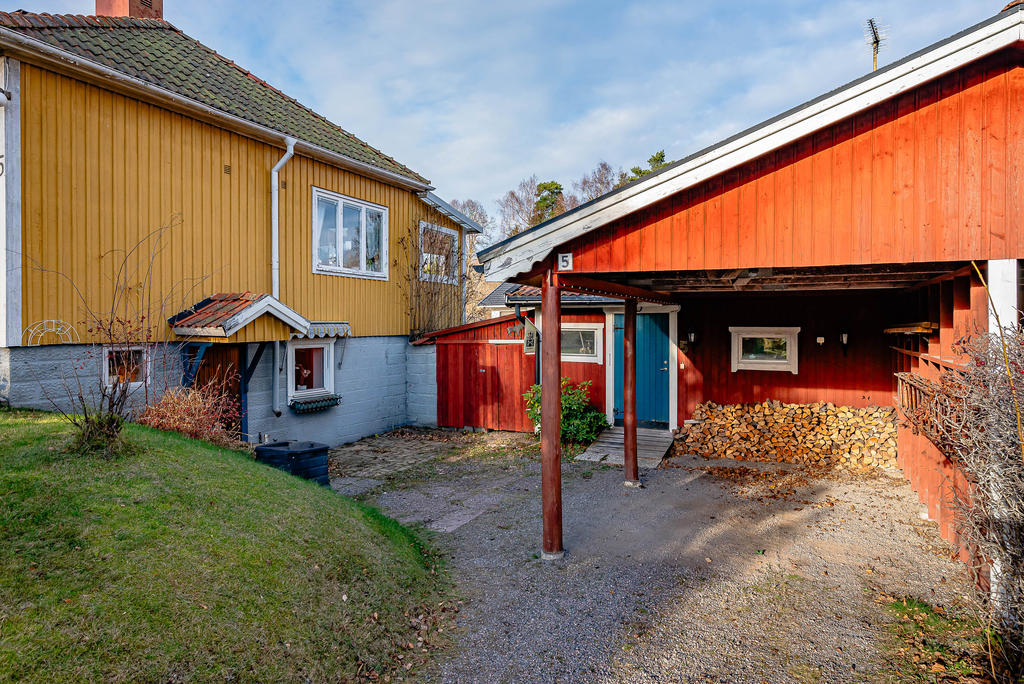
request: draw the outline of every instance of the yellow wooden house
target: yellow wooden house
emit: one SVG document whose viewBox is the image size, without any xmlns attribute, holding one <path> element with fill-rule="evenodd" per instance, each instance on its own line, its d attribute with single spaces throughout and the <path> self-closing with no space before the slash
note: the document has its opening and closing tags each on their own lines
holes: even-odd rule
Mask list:
<svg viewBox="0 0 1024 684">
<path fill-rule="evenodd" d="M 123 373 L 129 359 L 140 385 L 158 375 L 187 383 L 217 368 L 234 368 L 245 415 L 241 430 L 251 439 L 307 438 L 336 443 L 430 416 L 416 416 L 405 399 L 413 367 L 407 338 L 426 315 L 435 327 L 460 322 L 467 235 L 481 228 L 439 198 L 428 180 L 162 20 L 162 0 L 98 0 L 96 16 L 0 13 L 3 196 L 0 319 L 0 396 L 13 404 L 48 408 L 71 372 L 82 375 L 81 357 L 94 358 L 98 383 Z M 136 329 L 139 343 L 103 350 L 111 320 Z M 425 282 L 456 303 L 443 311 L 418 309 L 417 294 Z M 156 358 L 173 347 L 173 364 Z"/>
</svg>

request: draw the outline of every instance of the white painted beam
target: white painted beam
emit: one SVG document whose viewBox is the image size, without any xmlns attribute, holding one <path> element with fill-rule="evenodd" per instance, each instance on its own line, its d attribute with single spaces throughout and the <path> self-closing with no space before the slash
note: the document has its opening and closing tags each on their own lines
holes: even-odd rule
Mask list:
<svg viewBox="0 0 1024 684">
<path fill-rule="evenodd" d="M 991 298 L 989 302 L 989 332 L 995 332 L 999 330 L 1000 325 L 1004 328 L 1017 326 L 1018 304 L 1018 265 L 1016 259 L 988 260 L 988 285 Z"/>
</svg>

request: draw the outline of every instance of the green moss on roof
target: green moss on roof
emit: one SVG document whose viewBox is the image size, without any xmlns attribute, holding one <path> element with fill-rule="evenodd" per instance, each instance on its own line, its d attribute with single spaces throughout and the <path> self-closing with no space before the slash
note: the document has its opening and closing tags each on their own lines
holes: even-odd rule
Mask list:
<svg viewBox="0 0 1024 684">
<path fill-rule="evenodd" d="M 204 45 L 186 35 L 167 21 L 148 19 L 0 12 L 0 28 L 11 30 L 242 119 L 273 129 L 350 158 L 419 182 L 428 182 L 422 176 L 359 139 Z"/>
</svg>

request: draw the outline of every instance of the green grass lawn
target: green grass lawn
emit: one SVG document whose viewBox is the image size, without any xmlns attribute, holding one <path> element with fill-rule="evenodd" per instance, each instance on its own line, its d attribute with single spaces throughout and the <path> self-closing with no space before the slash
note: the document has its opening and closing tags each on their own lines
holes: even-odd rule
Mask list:
<svg viewBox="0 0 1024 684">
<path fill-rule="evenodd" d="M 133 455 L 111 459 L 67 452 L 72 431 L 52 414 L 0 410 L 0 681 L 119 680 L 351 680 L 375 673 L 412 673 L 427 657 L 423 652 L 444 644 L 434 627 L 444 623 L 447 585 L 434 570 L 434 561 L 414 535 L 375 510 L 253 461 L 248 455 L 134 425 L 126 428 Z"/>
</svg>

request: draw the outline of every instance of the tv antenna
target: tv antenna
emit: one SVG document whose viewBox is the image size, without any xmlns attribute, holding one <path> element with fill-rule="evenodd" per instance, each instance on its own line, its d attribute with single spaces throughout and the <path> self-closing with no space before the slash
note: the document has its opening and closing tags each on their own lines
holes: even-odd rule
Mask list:
<svg viewBox="0 0 1024 684">
<path fill-rule="evenodd" d="M 878 66 L 878 55 L 881 47 L 887 39 L 887 28 L 881 25 L 878 19 L 874 18 L 869 18 L 866 23 L 864 31 L 867 44 L 872 47 L 873 57 L 873 70 L 877 70 Z"/>
</svg>

